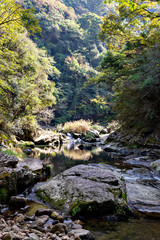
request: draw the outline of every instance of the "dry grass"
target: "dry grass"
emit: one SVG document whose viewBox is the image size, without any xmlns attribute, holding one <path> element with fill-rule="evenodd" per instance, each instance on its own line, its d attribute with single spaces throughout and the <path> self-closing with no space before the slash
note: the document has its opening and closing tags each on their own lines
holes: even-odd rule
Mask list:
<svg viewBox="0 0 160 240">
<path fill-rule="evenodd" d="M 88 119 L 88 121 L 81 119 L 81 120 L 70 122 L 65 123 L 63 129 L 64 133 L 70 132 L 79 133 L 86 133 L 86 131 L 90 129 L 91 123 Z"/>
<path fill-rule="evenodd" d="M 92 157 L 92 153 L 85 150 L 76 149 L 74 150 L 75 149 L 70 150 L 64 149 L 64 156 L 65 156 L 73 160 L 80 160 L 87 161 Z"/>
</svg>

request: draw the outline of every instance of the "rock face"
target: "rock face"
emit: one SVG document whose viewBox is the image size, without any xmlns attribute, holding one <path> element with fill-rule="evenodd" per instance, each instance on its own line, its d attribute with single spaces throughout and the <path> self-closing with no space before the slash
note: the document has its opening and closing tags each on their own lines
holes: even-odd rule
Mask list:
<svg viewBox="0 0 160 240">
<path fill-rule="evenodd" d="M 126 183 L 127 193 L 127 198 L 128 202 L 133 210 L 143 214 L 147 216 L 160 218 L 160 193 L 159 189 L 154 188 L 149 186 L 141 185 L 143 184 L 133 183 Z"/>
<path fill-rule="evenodd" d="M 18 162 L 18 158 L 14 156 L 11 156 L 5 153 L 0 153 L 0 167 L 12 167 L 12 168 L 16 167 L 16 165 Z"/>
<path fill-rule="evenodd" d="M 13 168 L 15 169 L 5 167 L 4 168 L 0 168 L 0 203 L 6 202 L 9 198 L 9 197 L 18 193 L 24 190 L 30 185 L 34 183 L 36 177 L 33 173 L 22 168 Z"/>
<path fill-rule="evenodd" d="M 42 172 L 44 176 L 45 175 L 47 174 L 47 169 L 45 165 L 44 167 L 41 161 L 36 159 L 28 158 L 20 163 L 20 161 L 18 164 L 18 158 L 9 155 L 5 153 L 1 153 L 0 156 L 0 203 L 3 203 L 7 201 L 13 195 L 15 195 L 23 191 L 28 187 L 33 184 L 40 179 L 40 175 Z"/>
<path fill-rule="evenodd" d="M 155 168 L 157 172 L 158 171 L 160 174 L 160 159 L 157 160 L 151 163 L 151 167 Z"/>
<path fill-rule="evenodd" d="M 38 171 L 42 171 L 43 167 L 43 162 L 39 159 L 29 158 L 27 158 L 22 161 L 18 163 L 18 167 L 25 167 L 29 170 L 34 172 Z"/>
<path fill-rule="evenodd" d="M 61 174 L 53 178 L 49 181 L 43 185 L 39 186 L 36 190 L 37 194 L 40 198 L 53 204 L 54 207 L 58 207 L 62 208 L 74 216 L 92 216 L 114 214 L 120 214 L 125 215 L 127 210 L 127 205 L 124 199 L 126 195 L 125 194 L 125 184 L 121 179 L 118 173 L 115 173 L 106 167 L 99 165 L 94 166 L 88 165 L 79 165 L 65 171 Z"/>
<path fill-rule="evenodd" d="M 55 133 L 51 131 L 42 131 L 40 135 L 39 136 L 34 138 L 34 143 L 37 145 L 42 145 L 53 144 L 58 145 L 62 143 L 62 141 L 64 141 L 66 136 L 64 134 L 60 133 Z"/>
</svg>

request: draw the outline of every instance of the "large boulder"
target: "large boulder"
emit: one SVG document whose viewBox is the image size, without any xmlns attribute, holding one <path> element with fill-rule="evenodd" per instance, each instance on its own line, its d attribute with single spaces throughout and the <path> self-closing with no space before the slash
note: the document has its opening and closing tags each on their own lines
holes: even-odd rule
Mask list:
<svg viewBox="0 0 160 240">
<path fill-rule="evenodd" d="M 57 145 L 61 144 L 65 139 L 66 136 L 64 134 L 60 133 L 55 133 L 52 131 L 48 131 L 42 130 L 44 131 L 40 131 L 38 135 L 39 136 L 37 136 L 33 139 L 35 144 L 38 145 L 49 145 L 47 144 Z"/>
<path fill-rule="evenodd" d="M 127 205 L 125 199 L 126 195 L 125 190 L 125 183 L 121 178 L 119 174 L 107 168 L 107 166 L 97 165 L 94 166 L 90 165 L 79 165 L 65 171 L 42 185 L 37 187 L 36 191 L 38 196 L 46 202 L 48 202 L 55 207 L 59 207 L 68 212 L 74 216 L 92 216 L 114 214 L 126 215 L 126 211 L 128 210 Z"/>
<path fill-rule="evenodd" d="M 10 196 L 14 195 L 23 191 L 28 187 L 35 182 L 35 174 L 30 171 L 26 171 L 26 169 L 22 168 L 13 168 L 15 169 L 5 167 L 1 167 L 0 170 L 0 203 L 2 203 L 6 202 L 9 198 Z"/>
<path fill-rule="evenodd" d="M 160 218 L 160 193 L 159 189 L 152 187 L 136 183 L 126 183 L 127 195 L 128 204 L 129 204 L 132 209 L 135 213 L 140 213 L 149 217 L 154 217 Z"/>
<path fill-rule="evenodd" d="M 9 155 L 5 153 L 1 153 L 0 156 L 0 203 L 3 203 L 7 201 L 13 195 L 15 195 L 23 191 L 28 187 L 32 185 L 41 178 L 41 175 L 47 176 L 47 166 L 44 166 L 41 160 L 29 158 L 26 159 L 21 162 L 19 162 L 18 158 Z"/>
<path fill-rule="evenodd" d="M 29 170 L 33 172 L 42 171 L 44 166 L 43 167 L 43 163 L 40 159 L 32 158 L 27 158 L 22 161 L 18 163 L 18 167 L 24 167 Z"/>
<path fill-rule="evenodd" d="M 0 154 L 0 167 L 12 167 L 12 168 L 16 167 L 16 166 L 18 162 L 19 161 L 17 157 L 10 155 L 7 154 L 3 152 L 1 153 Z"/>
</svg>

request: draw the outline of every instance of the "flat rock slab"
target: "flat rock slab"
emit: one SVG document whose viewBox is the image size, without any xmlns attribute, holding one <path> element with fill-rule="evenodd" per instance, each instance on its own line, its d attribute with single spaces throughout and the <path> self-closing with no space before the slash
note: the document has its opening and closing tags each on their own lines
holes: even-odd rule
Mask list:
<svg viewBox="0 0 160 240">
<path fill-rule="evenodd" d="M 100 215 L 116 214 L 118 212 L 125 215 L 125 209 L 128 207 L 124 199 L 125 197 L 125 185 L 121 178 L 119 174 L 101 165 L 100 166 L 84 165 L 79 165 L 65 171 L 37 188 L 36 191 L 38 196 L 46 202 L 52 203 L 53 207 L 57 207 L 61 208 L 74 216 L 79 215 L 89 215 L 93 216 Z"/>
<path fill-rule="evenodd" d="M 135 183 L 126 183 L 127 195 L 127 199 L 129 204 L 133 210 L 133 211 L 141 213 L 147 216 L 156 217 L 160 217 L 160 191 L 159 189 L 144 185 Z"/>
<path fill-rule="evenodd" d="M 149 168 L 150 166 L 150 164 L 152 160 L 147 156 L 142 156 L 144 157 L 140 157 L 128 159 L 124 161 L 124 166 L 125 164 L 128 165 L 135 167 L 145 167 Z"/>
<path fill-rule="evenodd" d="M 26 159 L 25 159 L 22 161 L 18 163 L 17 167 L 27 167 L 27 169 L 32 171 L 35 172 L 33 171 L 38 171 L 43 169 L 43 163 L 40 159 L 28 158 Z"/>
</svg>

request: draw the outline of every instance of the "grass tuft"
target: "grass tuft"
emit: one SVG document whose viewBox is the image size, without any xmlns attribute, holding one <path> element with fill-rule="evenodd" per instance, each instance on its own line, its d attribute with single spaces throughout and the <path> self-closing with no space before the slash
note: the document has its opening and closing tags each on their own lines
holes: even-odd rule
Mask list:
<svg viewBox="0 0 160 240">
<path fill-rule="evenodd" d="M 63 129 L 64 133 L 70 132 L 79 133 L 86 133 L 86 131 L 90 129 L 91 125 L 91 123 L 88 119 L 88 121 L 81 119 L 81 120 L 70 122 L 65 123 Z"/>
</svg>

